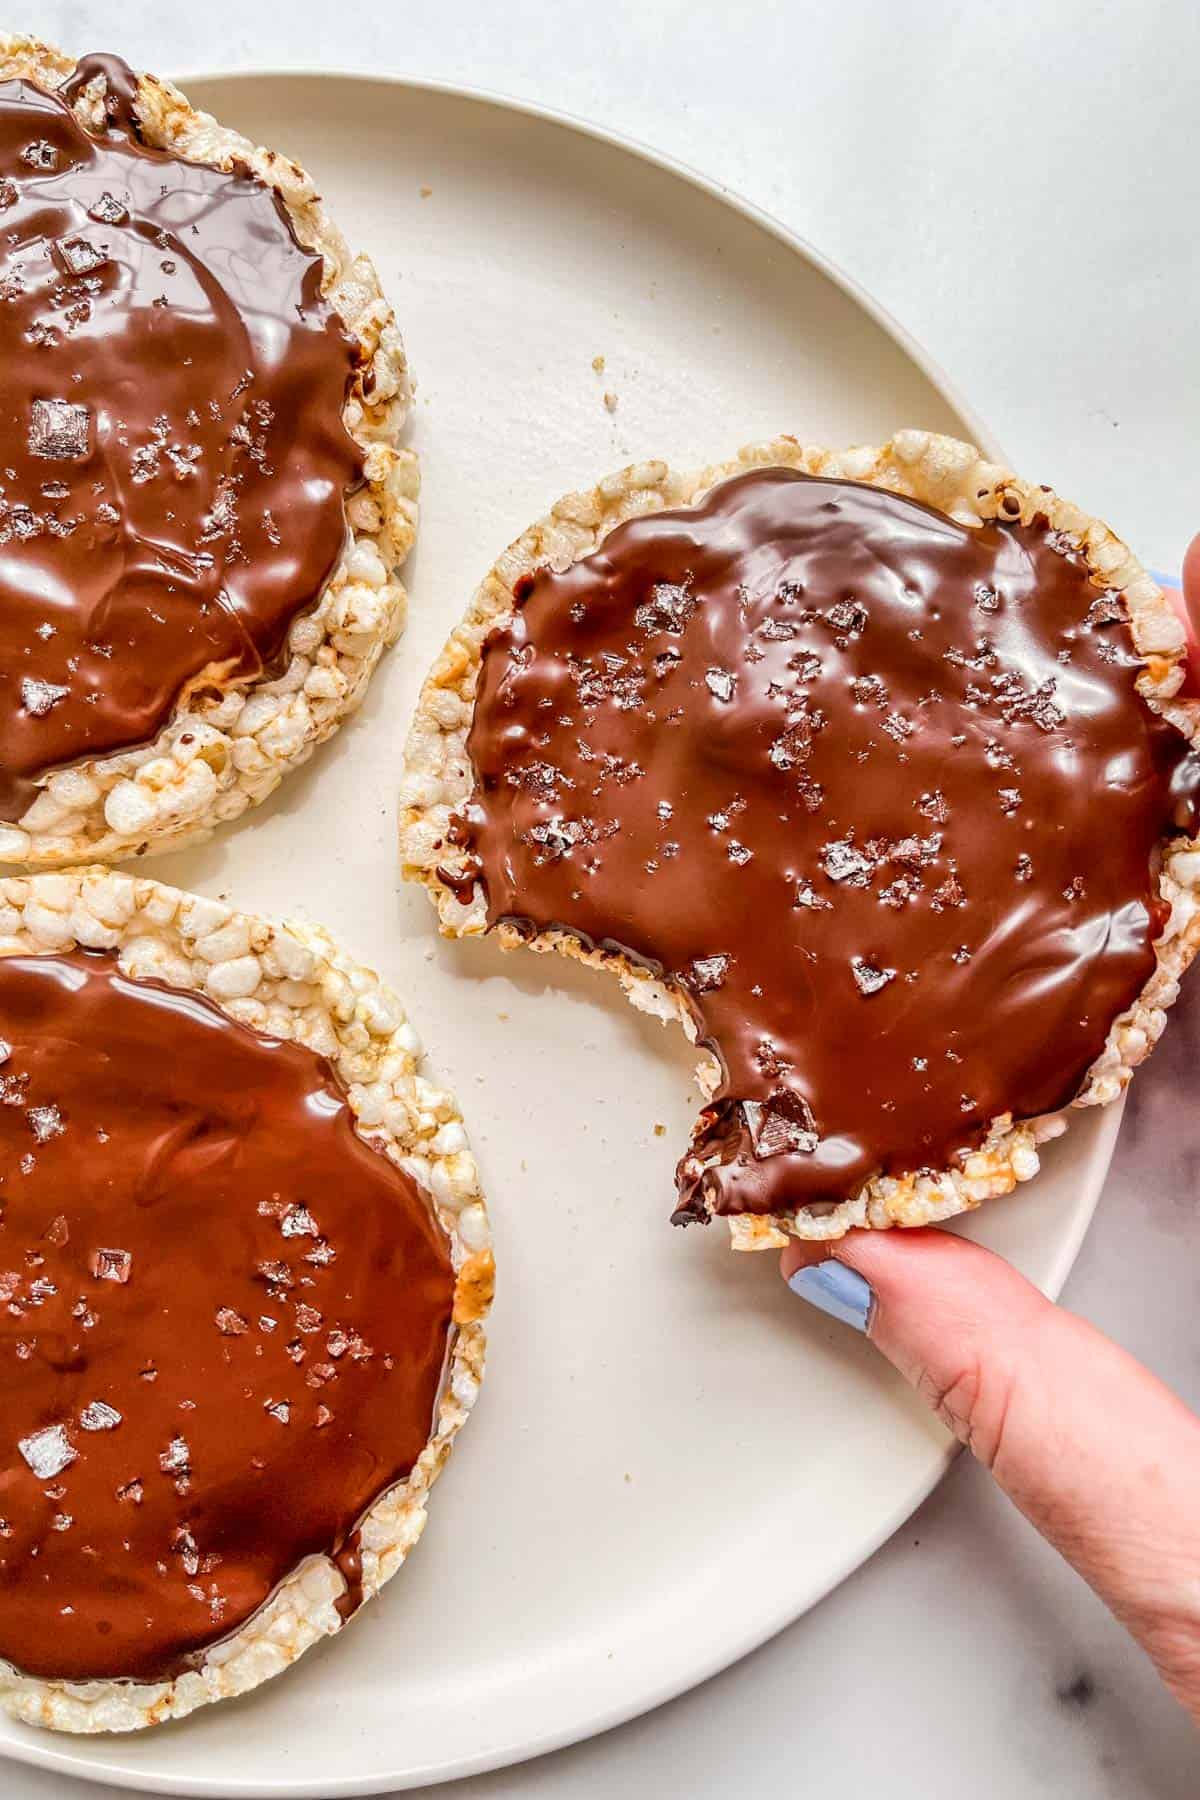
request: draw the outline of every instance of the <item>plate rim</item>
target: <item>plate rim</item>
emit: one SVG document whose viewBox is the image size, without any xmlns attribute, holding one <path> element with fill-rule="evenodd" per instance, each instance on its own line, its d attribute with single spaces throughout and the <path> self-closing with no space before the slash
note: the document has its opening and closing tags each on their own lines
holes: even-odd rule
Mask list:
<svg viewBox="0 0 1200 1800">
<path fill-rule="evenodd" d="M 411 1790 L 518 1765 L 603 1734 L 691 1691 L 756 1651 L 819 1604 L 879 1550 L 934 1491 L 959 1453 L 960 1446 L 949 1440 L 932 1470 L 921 1476 L 880 1527 L 837 1563 L 798 1608 L 792 1600 L 691 1666 L 686 1674 L 675 1673 L 634 1700 L 623 1699 L 597 1709 L 587 1720 L 548 1730 L 518 1746 L 509 1744 L 406 1772 L 329 1780 L 232 1781 L 210 1775 L 173 1776 L 97 1763 L 84 1767 L 75 1759 L 88 1741 L 30 1728 L 28 1738 L 0 1742 L 0 1761 L 41 1768 L 90 1784 L 120 1784 L 135 1791 L 221 1800 L 319 1800 Z M 676 177 L 749 221 L 831 282 L 892 341 L 964 423 L 978 448 L 995 461 L 1006 461 L 994 435 L 926 347 L 851 274 L 770 211 L 686 161 L 626 133 L 564 110 L 488 88 L 390 70 L 273 63 L 228 70 L 199 66 L 169 77 L 186 92 L 197 83 L 256 83 L 307 80 L 391 87 L 502 110 L 579 134 Z M 1056 1300 L 1075 1262 L 1099 1201 L 1124 1112 L 1124 1096 L 1104 1109 L 1085 1163 L 1085 1176 L 1042 1290 Z"/>
</svg>

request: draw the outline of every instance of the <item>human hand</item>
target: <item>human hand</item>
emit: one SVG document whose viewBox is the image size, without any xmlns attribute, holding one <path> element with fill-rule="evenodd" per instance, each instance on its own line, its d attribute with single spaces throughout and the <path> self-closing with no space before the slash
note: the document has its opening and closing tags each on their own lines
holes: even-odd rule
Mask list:
<svg viewBox="0 0 1200 1800">
<path fill-rule="evenodd" d="M 967 1240 L 935 1230 L 856 1231 L 829 1246 L 793 1242 L 782 1254 L 782 1270 L 794 1292 L 864 1332 L 986 1468 L 1029 1520 L 1082 1575 L 1151 1657 L 1164 1682 L 1200 1724 L 1200 1420 L 1152 1374 L 1087 1322 L 1052 1303 L 999 1257 Z M 1168 590 L 1187 629 L 1192 668 L 1184 691 L 1200 695 L 1200 543 L 1197 536 L 1184 559 L 1183 593 Z"/>
</svg>

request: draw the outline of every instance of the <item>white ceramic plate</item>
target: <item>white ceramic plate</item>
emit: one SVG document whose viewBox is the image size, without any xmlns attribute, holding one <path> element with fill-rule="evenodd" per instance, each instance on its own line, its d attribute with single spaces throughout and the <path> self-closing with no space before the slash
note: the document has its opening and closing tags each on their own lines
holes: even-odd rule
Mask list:
<svg viewBox="0 0 1200 1800">
<path fill-rule="evenodd" d="M 413 429 L 426 480 L 408 633 L 376 677 L 362 714 L 266 807 L 207 848 L 156 862 L 154 874 L 271 914 L 310 914 L 395 983 L 464 1108 L 495 1215 L 500 1282 L 485 1395 L 434 1498 L 429 1529 L 412 1563 L 344 1635 L 253 1696 L 131 1740 L 71 1741 L 0 1725 L 0 1751 L 77 1775 L 179 1794 L 323 1796 L 395 1790 L 524 1758 L 600 1730 L 666 1699 L 736 1659 L 814 1603 L 899 1526 L 947 1467 L 948 1442 L 864 1343 L 789 1300 L 770 1256 L 731 1256 L 724 1231 L 670 1228 L 673 1164 L 698 1104 L 681 1040 L 629 1009 L 612 983 L 555 959 L 505 958 L 490 945 L 443 946 L 422 893 L 397 890 L 393 796 L 405 727 L 424 671 L 492 557 L 561 492 L 645 455 L 703 464 L 783 429 L 825 442 L 880 441 L 906 423 L 988 438 L 928 361 L 864 295 L 766 217 L 689 173 L 592 130 L 480 96 L 352 77 L 267 75 L 187 82 L 195 102 L 310 165 L 353 244 L 371 249 L 400 316 L 420 385 Z M 1080 1119 L 1032 1188 L 989 1207 L 972 1229 L 1055 1292 L 1069 1269 L 1103 1180 L 1118 1122 L 1116 1110 Z"/>
</svg>

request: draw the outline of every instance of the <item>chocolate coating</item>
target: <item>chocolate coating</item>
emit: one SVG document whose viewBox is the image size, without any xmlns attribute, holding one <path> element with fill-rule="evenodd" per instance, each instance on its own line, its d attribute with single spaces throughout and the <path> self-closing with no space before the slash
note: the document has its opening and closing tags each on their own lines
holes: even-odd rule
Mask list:
<svg viewBox="0 0 1200 1800">
<path fill-rule="evenodd" d="M 317 600 L 345 545 L 345 493 L 361 478 L 361 457 L 341 418 L 358 348 L 321 294 L 322 258 L 299 244 L 278 194 L 243 167 L 221 172 L 134 142 L 133 76 L 117 58 L 87 57 L 67 87 L 106 77 L 107 134 L 90 135 L 60 98 L 19 79 L 0 83 L 0 519 L 0 819 L 19 821 L 48 770 L 151 742 L 193 686 L 251 681 L 280 657 L 292 618 Z"/>
<path fill-rule="evenodd" d="M 1176 815 L 1172 779 L 1189 747 L 1181 734 L 1155 718 L 1134 689 L 1139 665 L 1118 603 L 1092 583 L 1084 561 L 1042 524 L 965 527 L 918 503 L 869 487 L 769 469 L 724 482 L 698 508 L 634 518 L 564 573 L 541 570 L 520 585 L 516 615 L 486 641 L 468 747 L 476 787 L 455 834 L 484 880 L 490 924 L 566 929 L 587 945 L 619 950 L 677 985 L 722 1067 L 722 1082 L 679 1169 L 679 1219 L 837 1203 L 877 1174 L 943 1169 L 980 1144 L 996 1116 L 1032 1117 L 1066 1104 L 1155 965 L 1157 845 Z"/>
<path fill-rule="evenodd" d="M 124 976 L 110 954 L 0 957 L 0 1172 L 0 1658 L 42 1678 L 167 1678 L 244 1624 L 291 1571 L 313 1553 L 332 1553 L 348 1580 L 347 1611 L 362 1597 L 357 1525 L 375 1499 L 410 1472 L 432 1429 L 451 1326 L 453 1279 L 447 1243 L 427 1198 L 408 1176 L 360 1138 L 331 1066 L 301 1045 L 266 1038 L 232 1021 L 201 996 Z"/>
</svg>

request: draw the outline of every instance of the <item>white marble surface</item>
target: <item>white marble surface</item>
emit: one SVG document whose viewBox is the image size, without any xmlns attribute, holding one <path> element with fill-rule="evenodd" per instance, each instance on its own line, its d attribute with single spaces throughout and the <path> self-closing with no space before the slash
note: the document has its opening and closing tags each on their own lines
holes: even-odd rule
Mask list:
<svg viewBox="0 0 1200 1800">
<path fill-rule="evenodd" d="M 694 163 L 773 210 L 866 284 L 930 348 L 1027 474 L 1045 478 L 1113 520 L 1155 566 L 1174 567 L 1200 515 L 1195 458 L 1200 349 L 1194 318 L 1200 274 L 1200 192 L 1191 73 L 1200 63 L 1200 13 L 1189 0 L 1013 0 L 1001 10 L 953 0 L 742 0 L 736 7 L 717 0 L 516 0 L 338 9 L 316 1 L 206 0 L 202 6 L 62 0 L 12 18 L 73 49 L 111 47 L 160 72 L 272 65 L 403 70 L 539 99 L 627 132 Z M 1200 1743 L 1115 1624 L 973 1468 L 961 1463 L 906 1529 L 821 1607 L 739 1667 L 635 1724 L 532 1765 L 436 1791 L 459 1800 L 601 1800 L 614 1792 L 686 1794 L 694 1800 L 886 1791 L 897 1800 L 939 1800 L 966 1790 L 987 1800 L 1188 1800 L 1200 1789 Z M 1200 1185 L 1200 1128 L 1183 1096 L 1200 1055 L 1200 987 L 1194 987 L 1135 1093 L 1102 1207 L 1066 1296 L 1200 1405 L 1200 1250 L 1193 1222 Z M 60 1778 L 6 1765 L 0 1777 L 4 1800 L 58 1800 Z"/>
</svg>

